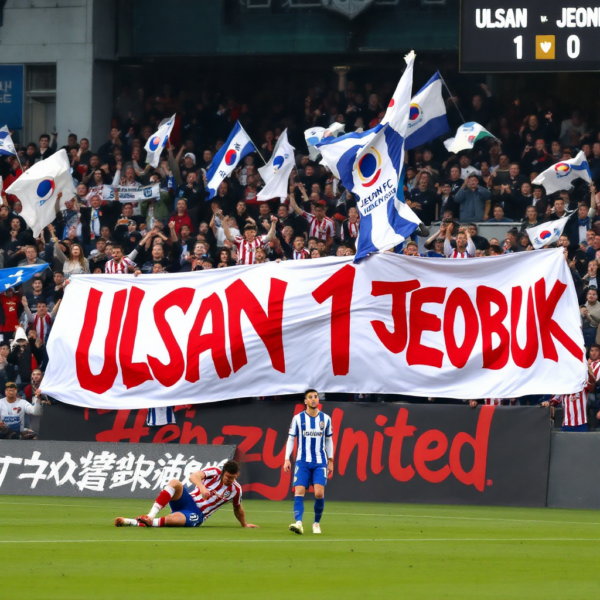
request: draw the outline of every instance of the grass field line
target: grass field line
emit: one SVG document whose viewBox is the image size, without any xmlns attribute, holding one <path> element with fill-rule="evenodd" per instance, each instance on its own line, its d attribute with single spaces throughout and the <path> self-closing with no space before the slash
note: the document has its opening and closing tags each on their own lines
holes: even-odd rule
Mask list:
<svg viewBox="0 0 600 600">
<path fill-rule="evenodd" d="M 342 539 L 336 538 L 332 539 L 324 538 L 300 538 L 296 536 L 292 539 L 199 539 L 87 539 L 65 540 L 0 540 L 0 544 L 38 544 L 103 543 L 223 543 L 337 543 L 364 543 L 369 542 L 380 543 L 389 542 L 398 543 L 431 542 L 512 542 L 518 543 L 523 542 L 600 542 L 600 538 L 377 538 L 354 538 Z"/>
</svg>

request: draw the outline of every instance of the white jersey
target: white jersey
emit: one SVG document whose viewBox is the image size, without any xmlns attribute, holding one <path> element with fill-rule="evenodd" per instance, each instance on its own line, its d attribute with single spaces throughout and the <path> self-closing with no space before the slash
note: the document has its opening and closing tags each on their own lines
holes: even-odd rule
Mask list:
<svg viewBox="0 0 600 600">
<path fill-rule="evenodd" d="M 174 411 L 172 407 L 158 407 L 148 409 L 148 413 L 146 421 L 146 426 L 163 426 L 168 424 L 172 424 L 176 423 L 175 415 Z"/>
<path fill-rule="evenodd" d="M 302 462 L 316 464 L 326 464 L 328 456 L 326 450 L 326 440 L 333 435 L 331 419 L 328 415 L 320 412 L 314 417 L 309 416 L 306 411 L 294 416 L 290 427 L 289 436 L 296 437 L 298 445 L 296 457 L 296 462 Z"/>
<path fill-rule="evenodd" d="M 221 479 L 221 469 L 214 467 L 203 469 L 204 476 L 203 485 L 214 494 L 207 499 L 203 498 L 200 491 L 197 487 L 190 493 L 196 504 L 204 515 L 205 520 L 222 506 L 231 501 L 235 507 L 240 506 L 242 497 L 242 487 L 236 480 L 231 486 L 225 486 Z"/>
<path fill-rule="evenodd" d="M 24 420 L 25 414 L 36 415 L 40 415 L 42 411 L 41 404 L 37 400 L 34 405 L 20 398 L 13 403 L 9 403 L 6 398 L 0 399 L 0 420 L 10 429 L 14 431 L 19 432 L 25 429 Z"/>
</svg>

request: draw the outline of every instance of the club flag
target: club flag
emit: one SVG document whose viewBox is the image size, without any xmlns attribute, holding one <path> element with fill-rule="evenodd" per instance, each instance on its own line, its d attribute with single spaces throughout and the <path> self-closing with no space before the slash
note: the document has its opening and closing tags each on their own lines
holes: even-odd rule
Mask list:
<svg viewBox="0 0 600 600">
<path fill-rule="evenodd" d="M 463 150 L 468 150 L 472 149 L 475 143 L 481 139 L 488 137 L 496 139 L 492 134 L 479 124 L 474 122 L 468 122 L 459 127 L 455 137 L 444 141 L 444 145 L 449 153 L 457 153 Z"/>
<path fill-rule="evenodd" d="M 545 189 L 547 194 L 551 194 L 558 191 L 567 190 L 571 187 L 574 180 L 580 178 L 589 183 L 592 179 L 591 173 L 584 152 L 580 151 L 575 158 L 559 162 L 553 165 L 541 173 L 534 179 L 533 184 L 542 185 Z"/>
<path fill-rule="evenodd" d="M 405 58 L 407 66 L 401 78 L 387 109 L 382 122 L 372 129 L 362 132 L 354 132 L 343 135 L 338 138 L 324 138 L 316 145 L 323 157 L 322 162 L 338 179 L 342 179 L 338 170 L 338 165 L 343 156 L 349 152 L 353 154 L 356 150 L 357 145 L 363 147 L 372 141 L 374 137 L 382 128 L 385 124 L 389 124 L 390 128 L 388 135 L 392 142 L 391 155 L 398 172 L 399 179 L 400 166 L 404 153 L 404 141 L 408 125 L 409 108 L 411 96 L 413 69 L 415 54 L 411 51 Z"/>
<path fill-rule="evenodd" d="M 271 158 L 267 164 L 258 170 L 265 184 L 265 186 L 257 196 L 257 200 L 264 201 L 279 197 L 283 201 L 288 196 L 289 182 L 289 178 L 295 163 L 294 148 L 289 143 L 286 129 L 279 137 Z"/>
<path fill-rule="evenodd" d="M 56 201 L 58 194 L 62 193 L 59 208 L 64 209 L 67 202 L 77 195 L 70 172 L 71 166 L 65 150 L 61 149 L 46 159 L 35 164 L 27 170 L 7 188 L 6 193 L 16 195 L 23 205 L 21 215 L 32 230 L 34 237 L 38 236 L 43 229 L 56 218 Z"/>
<path fill-rule="evenodd" d="M 344 132 L 345 126 L 346 125 L 335 122 L 329 128 L 319 127 L 315 127 L 305 130 L 305 138 L 309 154 L 310 160 L 315 161 L 319 158 L 320 152 L 316 146 L 324 138 L 330 137 L 333 139 L 337 138 L 340 134 Z"/>
<path fill-rule="evenodd" d="M 0 291 L 3 292 L 10 288 L 15 288 L 29 280 L 35 275 L 41 272 L 50 266 L 48 263 L 36 265 L 16 267 L 3 269 L 0 269 Z"/>
<path fill-rule="evenodd" d="M 0 128 L 0 155 L 16 155 L 17 153 L 9 131 L 6 125 Z"/>
<path fill-rule="evenodd" d="M 209 193 L 208 200 L 212 199 L 215 195 L 220 184 L 236 167 L 243 158 L 250 153 L 255 151 L 255 147 L 252 141 L 239 122 L 237 121 L 226 142 L 214 157 L 210 167 L 206 173 L 207 189 Z"/>
<path fill-rule="evenodd" d="M 442 96 L 442 82 L 439 72 L 436 72 L 420 91 L 412 98 L 409 111 L 408 127 L 405 145 L 405 149 L 409 150 L 431 141 L 447 132 L 450 128 L 447 120 L 445 103 Z"/>
<path fill-rule="evenodd" d="M 563 232 L 568 220 L 571 218 L 572 214 L 553 221 L 549 221 L 535 227 L 530 228 L 526 230 L 532 245 L 536 250 L 558 241 Z"/>
<path fill-rule="evenodd" d="M 147 152 L 146 163 L 151 165 L 154 169 L 159 166 L 160 158 L 162 152 L 167 143 L 175 122 L 176 114 L 174 114 L 171 118 L 162 122 L 161 123 L 158 129 L 148 140 L 144 148 Z"/>
</svg>

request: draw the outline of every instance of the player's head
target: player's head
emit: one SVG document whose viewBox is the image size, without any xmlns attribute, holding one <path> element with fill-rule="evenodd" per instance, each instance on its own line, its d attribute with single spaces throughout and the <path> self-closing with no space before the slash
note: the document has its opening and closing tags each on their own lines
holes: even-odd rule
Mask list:
<svg viewBox="0 0 600 600">
<path fill-rule="evenodd" d="M 307 407 L 314 409 L 318 408 L 319 400 L 319 395 L 316 389 L 307 389 L 304 394 L 305 398 L 304 402 Z"/>
<path fill-rule="evenodd" d="M 224 485 L 228 486 L 234 484 L 232 483 L 236 480 L 240 473 L 240 466 L 238 462 L 232 461 L 228 461 L 223 465 L 221 478 Z"/>
</svg>

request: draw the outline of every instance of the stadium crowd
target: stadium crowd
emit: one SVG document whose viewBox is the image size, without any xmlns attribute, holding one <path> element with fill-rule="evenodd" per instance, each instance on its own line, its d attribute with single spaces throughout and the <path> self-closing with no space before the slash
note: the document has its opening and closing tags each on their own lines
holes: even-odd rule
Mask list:
<svg viewBox="0 0 600 600">
<path fill-rule="evenodd" d="M 353 255 L 361 219 L 353 199 L 322 165 L 309 159 L 302 132 L 309 127 L 344 123 L 347 132 L 374 127 L 383 117 L 393 89 L 388 86 L 357 85 L 342 68 L 330 85 L 311 88 L 304 99 L 258 107 L 238 99 L 205 92 L 192 99 L 183 92 L 175 96 L 168 85 L 158 94 L 133 94 L 126 87 L 116 101 L 108 140 L 92 149 L 88 140 L 71 133 L 64 148 L 70 158 L 77 194 L 36 239 L 22 217 L 20 200 L 3 192 L 0 210 L 0 268 L 48 263 L 50 267 L 24 284 L 0 293 L 0 387 L 15 381 L 20 394 L 31 401 L 39 387 L 47 361 L 46 342 L 71 274 L 184 272 L 276 261 Z M 600 193 L 580 180 L 574 187 L 551 196 L 532 183 L 536 175 L 558 161 L 574 157 L 580 149 L 586 154 L 595 182 L 600 179 L 600 127 L 575 110 L 561 110 L 551 102 L 524 107 L 518 101 L 504 106 L 483 83 L 463 99 L 453 96 L 446 99 L 451 132 L 465 119 L 479 122 L 498 138 L 485 138 L 470 152 L 448 154 L 440 140 L 407 153 L 403 197 L 424 223 L 418 233 L 427 241 L 410 240 L 398 251 L 413 257 L 467 258 L 533 250 L 526 230 L 574 211 L 558 243 L 564 250 L 580 301 L 582 329 L 596 377 L 600 366 L 600 303 L 598 297 L 598 267 L 600 259 Z M 257 169 L 272 156 L 278 137 L 286 127 L 296 150 L 296 168 L 290 177 L 288 198 L 257 202 L 262 183 Z M 206 171 L 238 119 L 258 146 L 219 187 L 216 197 L 207 202 Z M 58 148 L 56 132 L 19 147 L 17 156 L 2 156 L 0 164 L 4 190 L 30 166 L 51 156 Z M 171 138 L 157 169 L 145 165 L 145 144 L 160 122 L 174 113 L 178 114 Z M 160 188 L 157 196 L 134 202 L 120 201 L 118 185 L 140 189 L 155 184 Z M 477 231 L 484 222 L 513 224 L 505 237 L 488 239 Z M 490 403 L 541 403 L 550 398 L 488 399 Z M 105 189 L 114 190 L 114 200 L 103 200 Z"/>
</svg>

